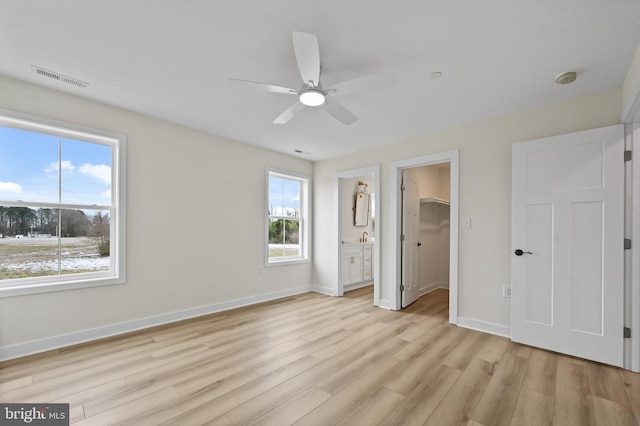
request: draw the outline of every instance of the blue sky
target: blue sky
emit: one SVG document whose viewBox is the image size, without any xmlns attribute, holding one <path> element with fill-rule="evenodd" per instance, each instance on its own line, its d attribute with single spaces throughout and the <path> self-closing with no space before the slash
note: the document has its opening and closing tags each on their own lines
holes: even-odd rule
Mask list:
<svg viewBox="0 0 640 426">
<path fill-rule="evenodd" d="M 273 209 L 272 214 L 280 216 L 287 216 L 287 212 L 300 211 L 300 189 L 301 183 L 297 181 L 271 176 L 269 178 L 269 209 Z"/>
<path fill-rule="evenodd" d="M 58 137 L 0 126 L 0 200 L 34 202 L 58 202 L 59 170 L 62 169 L 62 203 L 75 204 L 88 204 L 109 205 L 111 197 L 111 147 L 103 145 L 62 138 L 62 163 L 58 156 Z"/>
</svg>

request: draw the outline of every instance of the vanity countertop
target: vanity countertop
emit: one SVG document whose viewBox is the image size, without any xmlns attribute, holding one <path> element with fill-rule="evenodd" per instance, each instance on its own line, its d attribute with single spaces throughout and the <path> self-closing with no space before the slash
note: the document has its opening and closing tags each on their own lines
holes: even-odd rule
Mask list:
<svg viewBox="0 0 640 426">
<path fill-rule="evenodd" d="M 342 241 L 342 244 L 345 245 L 361 245 L 372 244 L 374 243 L 373 239 L 370 239 L 365 242 L 351 241 Z"/>
</svg>

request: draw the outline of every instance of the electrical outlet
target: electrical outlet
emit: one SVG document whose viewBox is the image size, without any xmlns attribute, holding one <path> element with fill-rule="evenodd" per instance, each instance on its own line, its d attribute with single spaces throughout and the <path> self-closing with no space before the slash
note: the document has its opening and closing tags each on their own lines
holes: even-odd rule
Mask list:
<svg viewBox="0 0 640 426">
<path fill-rule="evenodd" d="M 511 298 L 511 287 L 509 286 L 503 286 L 503 297 L 506 298 Z"/>
</svg>

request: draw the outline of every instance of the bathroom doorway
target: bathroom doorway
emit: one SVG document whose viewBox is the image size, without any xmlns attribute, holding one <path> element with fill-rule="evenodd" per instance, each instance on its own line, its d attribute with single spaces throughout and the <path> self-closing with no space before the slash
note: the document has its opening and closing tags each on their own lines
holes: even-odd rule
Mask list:
<svg viewBox="0 0 640 426">
<path fill-rule="evenodd" d="M 377 201 L 380 185 L 380 166 L 376 166 L 354 169 L 337 173 L 337 204 L 338 208 L 337 221 L 338 225 L 337 240 L 338 250 L 336 288 L 334 292 L 336 296 L 342 296 L 347 292 L 366 287 L 373 286 L 373 304 L 379 307 L 380 295 L 380 284 L 379 280 L 380 262 L 380 248 L 379 225 L 380 207 Z"/>
</svg>

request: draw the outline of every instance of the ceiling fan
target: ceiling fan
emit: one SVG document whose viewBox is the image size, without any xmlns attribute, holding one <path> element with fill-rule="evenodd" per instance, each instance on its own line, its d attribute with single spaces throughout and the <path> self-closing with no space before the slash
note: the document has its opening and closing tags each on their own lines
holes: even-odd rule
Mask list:
<svg viewBox="0 0 640 426">
<path fill-rule="evenodd" d="M 389 87 L 395 83 L 393 77 L 384 75 L 374 75 L 341 82 L 325 89 L 321 84 L 320 79 L 321 70 L 318 39 L 315 35 L 301 32 L 293 32 L 293 47 L 299 71 L 303 81 L 303 86 L 299 90 L 281 86 L 245 80 L 230 78 L 231 83 L 269 92 L 288 94 L 298 96 L 298 101 L 281 113 L 272 123 L 277 124 L 285 124 L 306 107 L 320 107 L 335 119 L 347 125 L 353 124 L 359 118 L 346 108 L 333 100 L 333 97 Z"/>
</svg>

